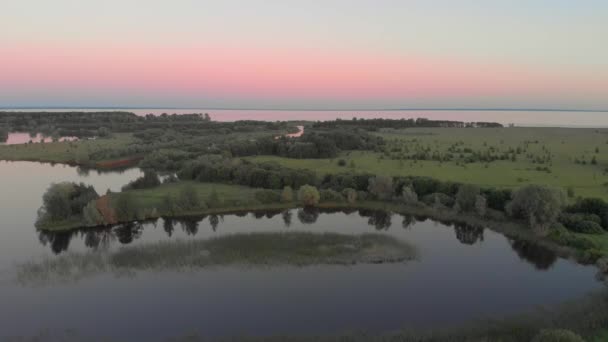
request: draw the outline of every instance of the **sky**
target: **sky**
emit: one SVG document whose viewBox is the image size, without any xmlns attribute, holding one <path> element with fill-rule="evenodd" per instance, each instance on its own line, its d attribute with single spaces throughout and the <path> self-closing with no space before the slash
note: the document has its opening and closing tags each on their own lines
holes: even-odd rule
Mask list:
<svg viewBox="0 0 608 342">
<path fill-rule="evenodd" d="M 420 0 L 223 0 L 213 1 L 191 0 L 0 0 L 0 107 L 158 107 L 292 109 L 505 108 L 530 108 L 608 110 L 608 1 L 600 0 Z"/>
</svg>

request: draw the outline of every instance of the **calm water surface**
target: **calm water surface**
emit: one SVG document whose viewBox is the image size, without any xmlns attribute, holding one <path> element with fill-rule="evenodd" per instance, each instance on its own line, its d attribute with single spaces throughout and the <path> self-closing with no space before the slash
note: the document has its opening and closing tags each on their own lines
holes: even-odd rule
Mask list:
<svg viewBox="0 0 608 342">
<path fill-rule="evenodd" d="M 550 305 L 577 298 L 603 286 L 594 279 L 595 269 L 559 258 L 551 252 L 533 244 L 511 240 L 493 231 L 371 211 L 325 213 L 291 210 L 289 215 L 273 212 L 221 216 L 216 226 L 210 218 L 153 222 L 60 234 L 38 234 L 33 226 L 36 212 L 41 203 L 41 195 L 51 182 L 80 181 L 94 185 L 99 193 L 109 188 L 115 190 L 141 174 L 137 168 L 117 173 L 80 172 L 74 167 L 23 162 L 0 162 L 0 184 L 3 188 L 0 231 L 0 302 L 5 310 L 0 310 L 0 336 L 25 336 L 47 330 L 60 332 L 70 329 L 84 335 L 135 340 L 155 340 L 195 332 L 211 336 L 243 334 L 315 334 L 362 330 L 378 332 L 408 327 L 435 327 L 453 325 L 474 319 L 493 318 L 534 310 L 540 305 Z M 351 234 L 377 232 L 408 241 L 418 248 L 421 260 L 408 263 L 374 265 L 256 268 L 217 267 L 193 272 L 161 271 L 138 272 L 135 276 L 95 275 L 77 281 L 37 285 L 19 285 L 14 280 L 14 264 L 54 257 L 73 251 L 91 251 L 114 250 L 127 245 L 142 245 L 161 240 L 200 239 L 228 234 L 261 231 L 288 231 L 337 232 Z"/>
</svg>

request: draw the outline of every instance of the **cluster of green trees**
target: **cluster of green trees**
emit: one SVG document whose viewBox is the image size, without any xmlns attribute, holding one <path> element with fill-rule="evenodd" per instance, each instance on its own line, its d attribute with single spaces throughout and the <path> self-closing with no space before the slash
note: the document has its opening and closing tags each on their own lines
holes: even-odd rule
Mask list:
<svg viewBox="0 0 608 342">
<path fill-rule="evenodd" d="M 152 188 L 157 186 L 161 184 L 160 178 L 156 172 L 152 170 L 148 169 L 144 171 L 144 175 L 122 187 L 123 191 L 138 189 Z"/>
<path fill-rule="evenodd" d="M 83 219 L 83 213 L 88 206 L 100 197 L 93 187 L 80 183 L 63 182 L 61 183 L 55 183 L 50 186 L 42 197 L 43 203 L 42 207 L 38 211 L 37 225 L 42 225 L 55 223 L 71 219 Z"/>
<path fill-rule="evenodd" d="M 274 189 L 281 189 L 286 186 L 294 188 L 298 188 L 304 184 L 316 184 L 316 174 L 312 171 L 301 169 L 292 169 L 284 167 L 276 163 L 254 163 L 246 160 L 242 160 L 227 158 L 217 155 L 205 155 L 193 161 L 186 162 L 184 166 L 178 173 L 179 178 L 183 180 L 194 180 L 202 182 L 214 182 L 244 185 L 252 187 Z"/>
<path fill-rule="evenodd" d="M 315 123 L 312 127 L 319 128 L 341 128 L 354 127 L 374 131 L 383 128 L 390 128 L 397 129 L 419 127 L 440 127 L 463 128 L 473 128 L 477 127 L 481 128 L 492 127 L 503 127 L 501 124 L 492 122 L 469 122 L 442 120 L 432 120 L 423 118 L 411 119 L 385 119 L 381 118 L 373 119 L 360 119 L 354 118 L 351 120 L 343 120 L 339 119 L 331 121 L 320 121 Z"/>
</svg>

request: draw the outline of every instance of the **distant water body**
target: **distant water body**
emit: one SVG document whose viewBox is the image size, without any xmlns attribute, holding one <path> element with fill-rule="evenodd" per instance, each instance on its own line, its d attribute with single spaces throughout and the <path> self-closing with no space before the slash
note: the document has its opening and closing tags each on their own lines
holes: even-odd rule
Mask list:
<svg viewBox="0 0 608 342">
<path fill-rule="evenodd" d="M 437 120 L 449 120 L 471 122 L 483 121 L 490 122 L 497 122 L 505 125 L 512 124 L 519 126 L 564 127 L 608 127 L 608 111 L 580 111 L 536 110 L 378 110 L 374 111 L 336 110 L 327 111 L 317 110 L 313 111 L 303 110 L 238 110 L 216 109 L 142 109 L 132 108 L 126 109 L 114 108 L 110 109 L 98 108 L 89 108 L 83 109 L 75 108 L 63 109 L 59 108 L 45 109 L 41 108 L 31 109 L 21 108 L 14 111 L 47 111 L 51 112 L 66 111 L 128 111 L 140 115 L 152 114 L 157 115 L 164 113 L 170 114 L 203 113 L 208 113 L 213 120 L 222 121 L 253 120 L 274 121 L 297 120 L 319 121 L 332 120 L 339 118 L 343 119 L 362 118 L 389 118 L 394 119 L 425 118 Z M 13 109 L 0 109 L 0 111 L 7 111 Z"/>
</svg>

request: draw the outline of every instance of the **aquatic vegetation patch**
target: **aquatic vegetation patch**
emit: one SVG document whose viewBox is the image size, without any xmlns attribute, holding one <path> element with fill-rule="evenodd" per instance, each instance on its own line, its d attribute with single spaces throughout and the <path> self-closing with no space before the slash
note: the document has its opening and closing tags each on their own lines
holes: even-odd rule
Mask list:
<svg viewBox="0 0 608 342">
<path fill-rule="evenodd" d="M 417 255 L 415 247 L 391 236 L 379 234 L 369 234 L 353 235 L 330 233 L 291 232 L 287 233 L 259 233 L 237 234 L 202 240 L 188 240 L 166 241 L 138 246 L 124 247 L 115 252 L 102 252 L 72 253 L 17 265 L 16 280 L 22 283 L 42 283 L 53 280 L 66 281 L 79 279 L 86 276 L 107 272 L 121 274 L 144 270 L 182 270 L 195 269 L 213 266 L 277 266 L 344 265 L 403 262 L 416 259 Z"/>
</svg>

